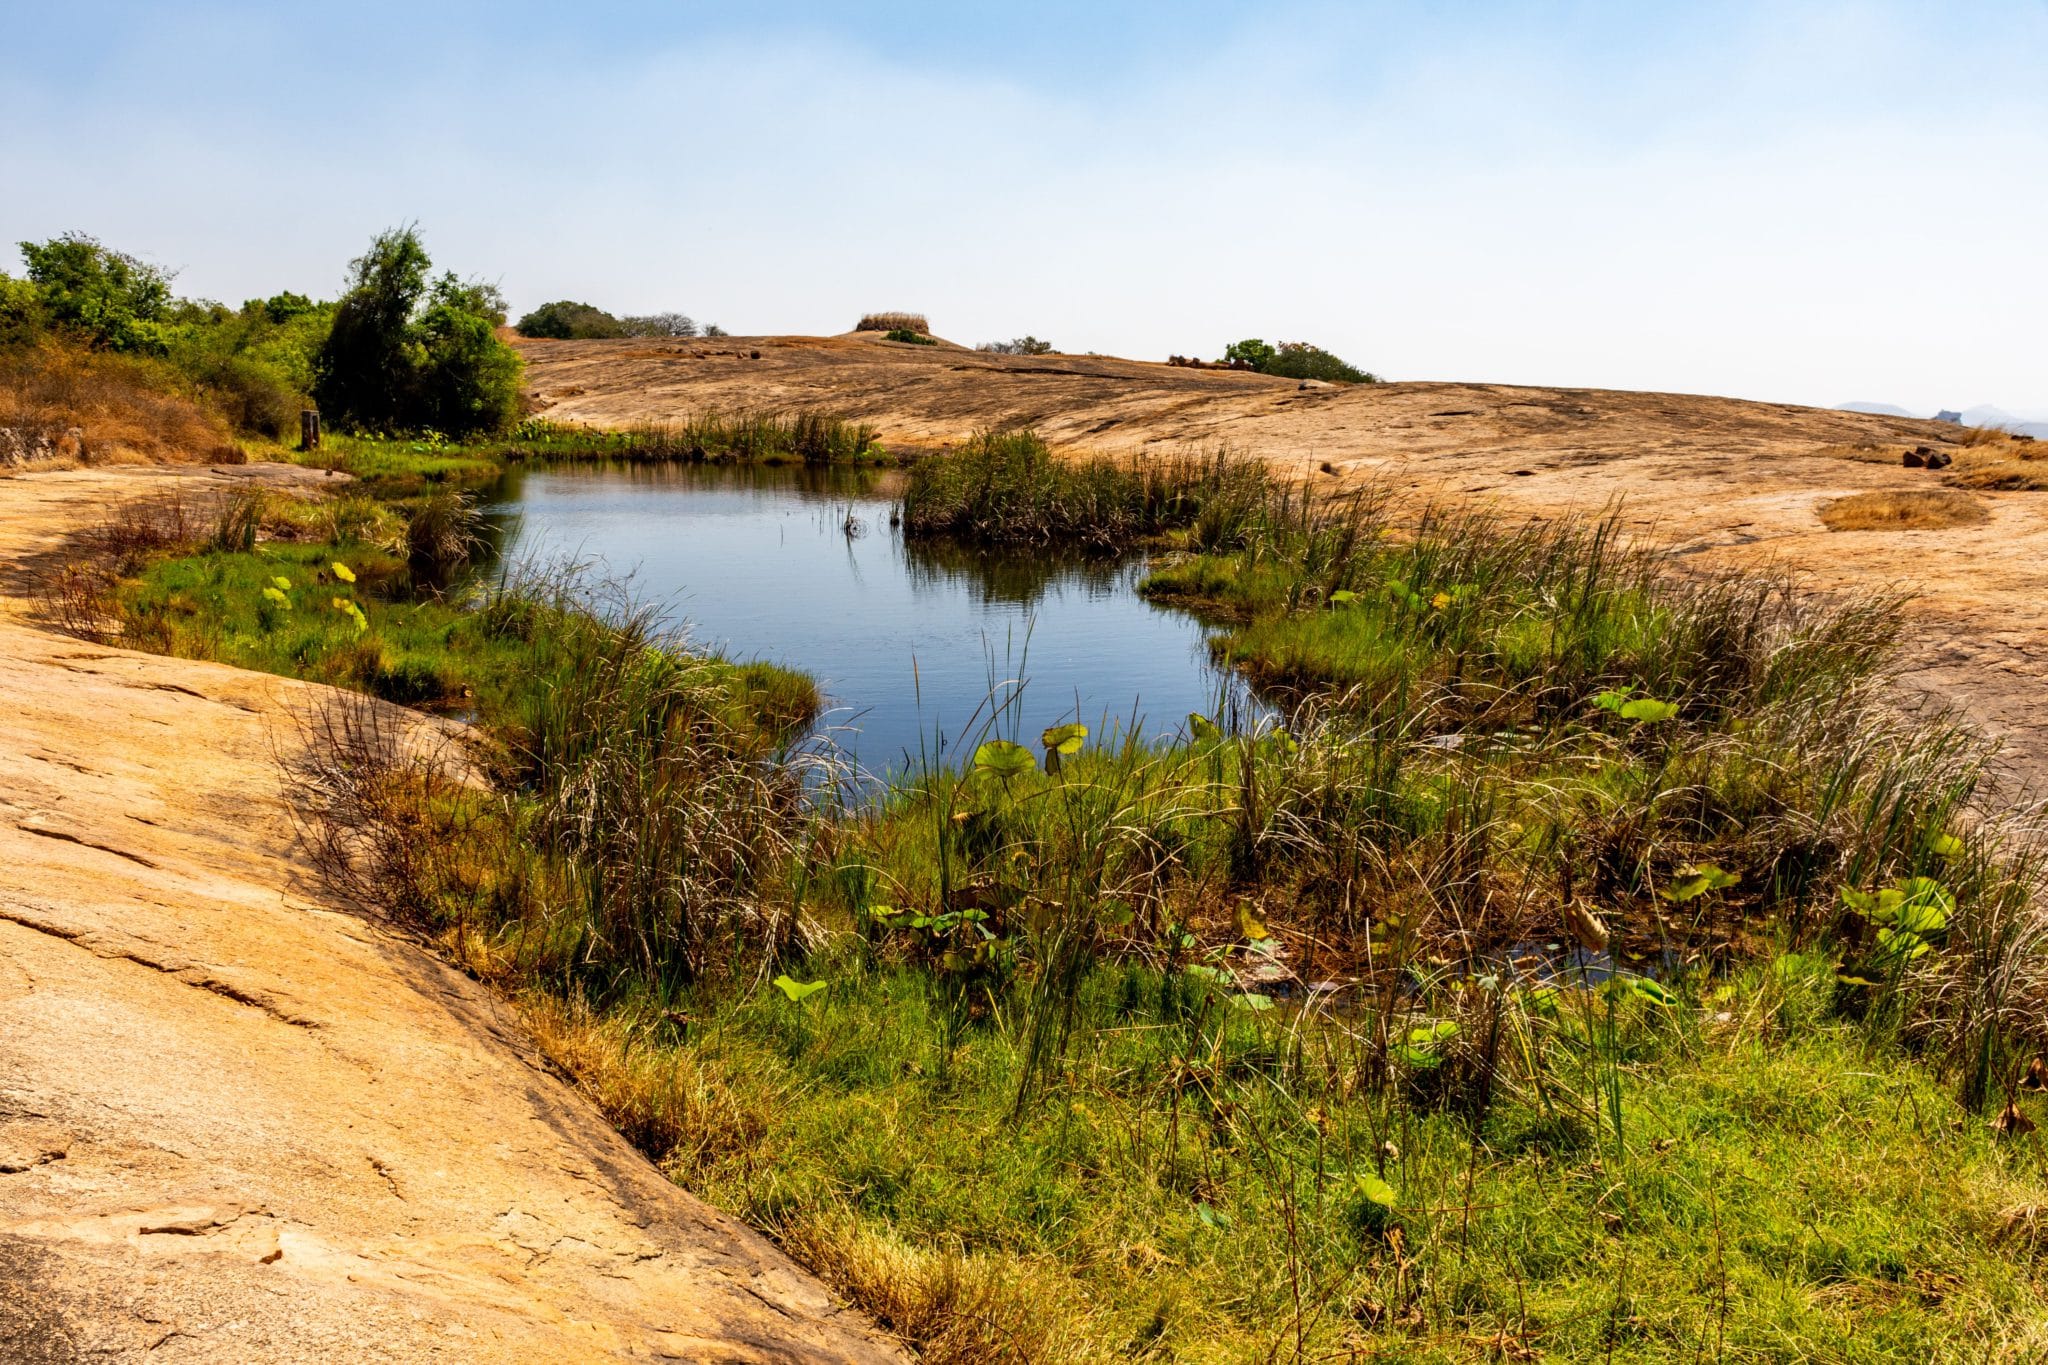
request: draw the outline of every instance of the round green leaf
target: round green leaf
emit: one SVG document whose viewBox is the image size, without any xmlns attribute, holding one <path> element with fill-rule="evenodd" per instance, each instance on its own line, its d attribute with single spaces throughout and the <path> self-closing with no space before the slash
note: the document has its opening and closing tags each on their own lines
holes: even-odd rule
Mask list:
<svg viewBox="0 0 2048 1365">
<path fill-rule="evenodd" d="M 974 766 L 978 769 L 995 773 L 998 777 L 1009 778 L 1036 770 L 1037 762 L 1031 752 L 1021 745 L 1006 740 L 992 740 L 979 745 L 974 756 Z"/>
<path fill-rule="evenodd" d="M 1068 724 L 1048 728 L 1041 733 L 1042 745 L 1048 750 L 1068 757 L 1080 752 L 1089 733 L 1087 726 L 1078 724 Z"/>
</svg>

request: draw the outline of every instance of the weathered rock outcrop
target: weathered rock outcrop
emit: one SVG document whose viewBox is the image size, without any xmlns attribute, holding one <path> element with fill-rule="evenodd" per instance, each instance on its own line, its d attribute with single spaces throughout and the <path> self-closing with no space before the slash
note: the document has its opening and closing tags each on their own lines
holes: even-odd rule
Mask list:
<svg viewBox="0 0 2048 1365">
<path fill-rule="evenodd" d="M 111 502 L 180 481 L 295 475 L 258 466 L 229 472 L 81 471 L 0 479 L 0 588 L 13 594 L 0 618 L 0 713 L 0 1360 L 236 1361 L 897 1360 L 898 1352 L 762 1239 L 670 1185 L 542 1062 L 501 1003 L 415 946 L 324 904 L 295 854 L 275 754 L 319 689 L 241 670 L 93 646 L 33 628 L 21 620 L 22 563 Z"/>
</svg>

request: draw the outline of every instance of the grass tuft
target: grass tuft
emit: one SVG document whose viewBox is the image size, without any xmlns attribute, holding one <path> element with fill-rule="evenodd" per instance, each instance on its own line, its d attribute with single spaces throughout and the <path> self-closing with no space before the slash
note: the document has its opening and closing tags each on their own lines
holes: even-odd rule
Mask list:
<svg viewBox="0 0 2048 1365">
<path fill-rule="evenodd" d="M 1943 490 L 1888 490 L 1854 494 L 1823 503 L 1817 514 L 1831 531 L 1902 530 L 1932 530 L 1982 524 L 1989 519 L 1989 511 L 1982 500 L 1965 493 Z"/>
<path fill-rule="evenodd" d="M 921 335 L 929 335 L 931 330 L 928 320 L 922 313 L 898 311 L 865 313 L 856 324 L 854 330 L 858 332 L 886 332 L 902 330 Z"/>
</svg>

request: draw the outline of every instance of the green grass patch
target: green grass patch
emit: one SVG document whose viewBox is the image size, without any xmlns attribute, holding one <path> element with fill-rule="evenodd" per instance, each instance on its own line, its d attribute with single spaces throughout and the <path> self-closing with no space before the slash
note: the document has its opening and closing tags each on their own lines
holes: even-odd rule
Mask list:
<svg viewBox="0 0 2048 1365">
<path fill-rule="evenodd" d="M 1374 1076 L 1380 1022 L 1372 1011 L 1243 1011 L 1203 984 L 1130 966 L 1089 975 L 1058 1087 L 1020 1112 L 1015 1101 L 1029 1064 L 1014 1035 L 987 1018 L 961 1027 L 925 973 L 838 956 L 799 971 L 826 986 L 797 1002 L 771 987 L 692 1000 L 687 1028 L 625 1006 L 606 1021 L 556 1035 L 556 1051 L 602 1099 L 622 1059 L 669 1098 L 640 1134 L 679 1182 L 783 1238 L 940 1360 L 1413 1358 L 1963 1360 L 1992 1340 L 2040 1350 L 2044 1283 L 2035 1263 L 2001 1240 L 2008 1210 L 2039 1196 L 2035 1159 L 2007 1150 L 1914 1066 L 1869 1050 L 1858 1033 L 1815 1014 L 1811 968 L 1753 970 L 1685 1009 L 1622 1013 L 1623 1049 L 1604 1047 L 1607 1001 L 1566 988 L 1547 1017 L 1507 1007 L 1494 1100 L 1481 1117 L 1403 1102 Z M 1534 1071 L 1507 1057 L 1522 1049 L 1548 1060 Z"/>
</svg>

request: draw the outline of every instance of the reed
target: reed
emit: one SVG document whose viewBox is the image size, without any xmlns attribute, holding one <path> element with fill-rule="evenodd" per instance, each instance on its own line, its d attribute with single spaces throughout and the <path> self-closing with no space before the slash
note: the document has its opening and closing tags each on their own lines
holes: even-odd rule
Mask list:
<svg viewBox="0 0 2048 1365">
<path fill-rule="evenodd" d="M 912 469 L 902 508 L 907 536 L 978 544 L 1056 546 L 1095 552 L 1126 550 L 1141 540 L 1204 521 L 1227 526 L 1261 499 L 1268 481 L 1262 465 L 1224 453 L 1153 461 L 1061 460 L 1031 431 L 983 431 L 957 450 L 920 460 Z"/>
</svg>

